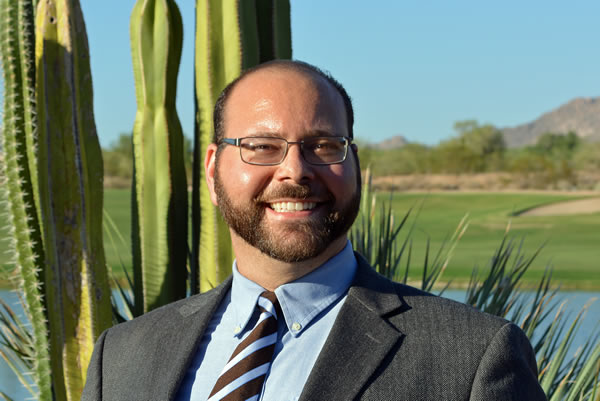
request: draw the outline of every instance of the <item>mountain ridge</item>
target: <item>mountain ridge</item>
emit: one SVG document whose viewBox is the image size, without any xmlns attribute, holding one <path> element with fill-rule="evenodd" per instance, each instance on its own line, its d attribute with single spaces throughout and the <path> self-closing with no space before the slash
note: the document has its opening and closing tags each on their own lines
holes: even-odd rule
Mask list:
<svg viewBox="0 0 600 401">
<path fill-rule="evenodd" d="M 535 144 L 540 136 L 545 133 L 566 134 L 571 131 L 576 133 L 582 139 L 593 142 L 600 142 L 600 97 L 577 97 L 555 108 L 542 114 L 536 119 L 526 123 L 510 127 L 497 128 L 503 133 L 507 147 L 514 148 Z M 366 145 L 379 149 L 389 149 L 398 148 L 412 142 L 403 135 L 397 135 L 378 142 Z"/>
<path fill-rule="evenodd" d="M 505 141 L 508 147 L 517 147 L 535 144 L 538 137 L 545 133 L 550 132 L 558 134 L 566 134 L 571 131 L 575 132 L 580 138 L 592 141 L 600 141 L 600 97 L 577 97 L 558 107 L 541 115 L 536 119 L 532 121 L 512 127 L 508 127 L 500 128 L 504 136 Z"/>
</svg>

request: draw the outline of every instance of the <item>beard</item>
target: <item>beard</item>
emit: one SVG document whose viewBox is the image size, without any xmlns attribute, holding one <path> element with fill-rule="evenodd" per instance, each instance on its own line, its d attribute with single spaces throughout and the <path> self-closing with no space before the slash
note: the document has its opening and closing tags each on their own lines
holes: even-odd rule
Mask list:
<svg viewBox="0 0 600 401">
<path fill-rule="evenodd" d="M 302 221 L 288 222 L 279 222 L 277 229 L 269 228 L 266 219 L 266 210 L 269 206 L 266 200 L 280 198 L 307 199 L 314 195 L 308 185 L 295 185 L 283 184 L 275 190 L 267 194 L 262 193 L 244 205 L 234 205 L 220 179 L 218 165 L 215 169 L 214 183 L 219 208 L 223 217 L 231 229 L 246 242 L 270 257 L 283 262 L 289 263 L 300 262 L 316 257 L 326 250 L 333 241 L 346 234 L 351 227 L 359 211 L 361 188 L 360 176 L 358 174 L 356 191 L 339 208 L 335 208 L 335 196 L 328 190 L 326 196 L 327 201 L 319 204 L 319 216 Z"/>
</svg>

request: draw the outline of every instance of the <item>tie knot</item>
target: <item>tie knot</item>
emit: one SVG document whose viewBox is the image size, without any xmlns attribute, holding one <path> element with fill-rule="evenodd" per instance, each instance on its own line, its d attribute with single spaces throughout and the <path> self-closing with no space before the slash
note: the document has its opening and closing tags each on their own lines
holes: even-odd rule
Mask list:
<svg viewBox="0 0 600 401">
<path fill-rule="evenodd" d="M 261 312 L 265 312 L 276 318 L 277 320 L 281 312 L 281 309 L 277 298 L 274 292 L 266 291 L 259 296 L 258 302 L 258 306 Z"/>
</svg>

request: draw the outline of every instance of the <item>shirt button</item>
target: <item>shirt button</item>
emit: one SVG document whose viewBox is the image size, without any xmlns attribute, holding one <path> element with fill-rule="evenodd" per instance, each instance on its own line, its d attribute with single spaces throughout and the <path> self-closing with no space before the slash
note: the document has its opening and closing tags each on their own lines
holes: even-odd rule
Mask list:
<svg viewBox="0 0 600 401">
<path fill-rule="evenodd" d="M 292 325 L 292 330 L 294 331 L 298 331 L 302 328 L 301 324 L 300 324 L 296 322 L 295 321 Z"/>
<path fill-rule="evenodd" d="M 234 334 L 238 334 L 240 333 L 242 329 L 241 326 L 236 326 L 234 329 Z"/>
</svg>

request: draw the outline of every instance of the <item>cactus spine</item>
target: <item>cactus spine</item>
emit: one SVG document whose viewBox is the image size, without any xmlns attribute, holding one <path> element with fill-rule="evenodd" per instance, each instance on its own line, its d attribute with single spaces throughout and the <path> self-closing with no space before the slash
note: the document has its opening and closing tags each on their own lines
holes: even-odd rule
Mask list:
<svg viewBox="0 0 600 401">
<path fill-rule="evenodd" d="M 42 240 L 36 206 L 36 185 L 37 177 L 35 151 L 35 125 L 34 12 L 32 0 L 9 1 L 1 0 L 0 5 L 0 52 L 5 88 L 3 126 L 0 138 L 0 184 L 2 188 L 2 196 L 11 239 L 10 248 L 16 270 L 16 287 L 22 291 L 24 309 L 31 326 L 29 343 L 24 347 L 27 351 L 26 359 L 30 364 L 29 369 L 37 388 L 34 395 L 36 399 L 47 400 L 52 399 L 48 334 L 43 297 L 43 277 L 40 273 L 44 258 Z"/>
<path fill-rule="evenodd" d="M 181 56 L 183 33 L 181 16 L 174 0 L 137 0 L 131 16 L 131 43 L 137 104 L 137 110 L 133 133 L 134 155 L 133 224 L 133 250 L 135 315 L 140 314 L 171 301 L 185 297 L 186 293 L 187 227 L 187 187 L 183 156 L 183 133 L 175 108 L 177 75 Z"/>
<path fill-rule="evenodd" d="M 216 285 L 229 275 L 233 258 L 228 228 L 212 204 L 205 183 L 205 176 L 202 162 L 207 146 L 211 143 L 213 130 L 212 110 L 217 97 L 227 84 L 236 78 L 245 69 L 274 58 L 291 58 L 290 6 L 288 0 L 261 0 L 255 1 L 219 0 L 196 0 L 196 33 L 195 68 L 196 114 L 194 145 L 194 173 L 192 203 L 192 292 L 205 291 Z"/>
<path fill-rule="evenodd" d="M 57 399 L 75 400 L 80 398 L 95 339 L 112 323 L 110 296 L 102 238 L 103 176 L 102 158 L 93 115 L 93 98 L 88 45 L 82 13 L 77 0 L 40 0 L 36 15 L 36 79 L 38 130 L 38 176 L 40 188 L 40 200 L 46 261 L 46 290 L 49 316 L 52 368 L 54 392 Z"/>
</svg>

